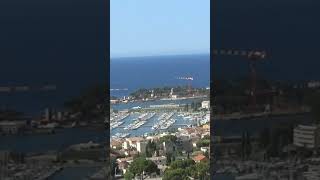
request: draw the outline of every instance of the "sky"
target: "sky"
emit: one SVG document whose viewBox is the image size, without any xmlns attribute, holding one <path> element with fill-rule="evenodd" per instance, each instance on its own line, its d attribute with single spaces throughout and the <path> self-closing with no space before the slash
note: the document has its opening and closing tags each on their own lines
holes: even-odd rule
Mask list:
<svg viewBox="0 0 320 180">
<path fill-rule="evenodd" d="M 110 52 L 111 58 L 120 57 L 150 56 L 157 55 L 186 54 L 203 53 L 209 53 L 210 45 L 210 0 L 111 0 L 110 13 Z"/>
</svg>

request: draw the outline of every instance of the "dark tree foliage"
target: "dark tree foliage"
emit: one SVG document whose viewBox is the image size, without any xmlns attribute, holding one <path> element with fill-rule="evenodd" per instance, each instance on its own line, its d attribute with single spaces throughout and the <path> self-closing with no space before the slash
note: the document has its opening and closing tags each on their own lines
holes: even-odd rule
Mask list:
<svg viewBox="0 0 320 180">
<path fill-rule="evenodd" d="M 159 173 L 159 169 L 158 169 L 156 164 L 153 162 L 149 160 L 148 160 L 144 157 L 138 157 L 133 160 L 129 167 L 129 171 L 135 176 L 133 177 L 140 176 L 143 180 L 143 172 L 148 173 L 152 173 L 154 172 Z"/>
<path fill-rule="evenodd" d="M 95 117 L 100 115 L 104 115 L 104 112 L 106 108 L 105 106 L 107 105 L 106 101 L 106 97 L 107 93 L 106 94 L 107 86 L 98 85 L 97 86 L 87 89 L 83 94 L 78 97 L 76 97 L 66 102 L 65 102 L 64 106 L 72 112 L 77 113 L 77 112 L 81 112 L 84 118 L 89 117 Z"/>
<path fill-rule="evenodd" d="M 209 170 L 209 163 L 207 162 L 196 163 L 191 159 L 188 159 L 184 160 L 176 160 L 172 162 L 171 161 L 170 168 L 166 170 L 163 178 L 164 180 L 179 179 L 183 179 L 181 180 L 193 178 L 201 180 L 208 180 L 210 179 Z"/>
</svg>

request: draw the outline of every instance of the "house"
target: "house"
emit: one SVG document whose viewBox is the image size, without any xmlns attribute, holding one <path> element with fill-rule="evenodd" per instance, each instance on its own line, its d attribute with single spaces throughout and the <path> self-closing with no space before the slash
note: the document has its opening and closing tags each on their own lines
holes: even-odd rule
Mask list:
<svg viewBox="0 0 320 180">
<path fill-rule="evenodd" d="M 163 142 L 163 149 L 165 153 L 171 153 L 175 151 L 176 150 L 176 146 L 173 142 L 169 141 L 167 142 Z"/>
<path fill-rule="evenodd" d="M 196 156 L 192 158 L 196 163 L 204 162 L 208 160 L 207 157 L 202 154 L 200 154 L 196 155 Z"/>
<path fill-rule="evenodd" d="M 120 149 L 122 147 L 122 143 L 124 143 L 120 140 L 112 140 L 110 143 L 110 148 L 115 149 Z"/>
<path fill-rule="evenodd" d="M 294 127 L 293 138 L 293 144 L 298 147 L 302 147 L 312 149 L 320 147 L 320 127 L 315 125 L 308 125 L 310 126 L 304 125 L 298 125 L 295 129 Z"/>
<path fill-rule="evenodd" d="M 150 140 L 151 142 L 156 141 L 158 141 L 159 140 L 161 136 L 160 135 L 156 135 L 154 136 L 148 136 L 147 135 L 146 140 Z"/>
<path fill-rule="evenodd" d="M 206 130 L 210 130 L 210 124 L 205 124 L 201 127 Z"/>
<path fill-rule="evenodd" d="M 145 141 L 145 139 L 141 137 L 133 137 L 129 138 L 126 138 L 124 142 L 123 143 L 123 149 L 129 149 L 130 147 L 137 148 L 137 142 Z"/>
<path fill-rule="evenodd" d="M 7 134 L 15 134 L 19 133 L 22 129 L 26 127 L 26 121 L 3 121 L 1 122 L 0 123 L 0 131 L 2 131 L 2 133 Z"/>
<path fill-rule="evenodd" d="M 160 175 L 161 173 L 162 175 L 167 167 L 166 165 L 167 161 L 167 157 L 165 156 L 158 156 L 156 157 L 151 157 L 146 159 L 149 160 L 150 160 L 155 163 L 160 171 Z"/>
<path fill-rule="evenodd" d="M 210 107 L 210 101 L 202 101 L 201 106 L 203 109 L 209 109 Z"/>
<path fill-rule="evenodd" d="M 153 157 L 147 158 L 147 160 L 151 160 L 152 161 L 158 166 L 165 166 L 167 162 L 167 157 L 163 156 L 159 156 L 157 157 Z"/>
<path fill-rule="evenodd" d="M 201 147 L 200 150 L 205 153 L 209 151 L 209 147 Z"/>
<path fill-rule="evenodd" d="M 119 171 L 120 169 L 123 173 L 124 174 L 125 174 L 128 167 L 129 167 L 129 163 L 130 165 L 133 161 L 133 157 L 128 157 L 126 158 L 119 158 L 116 160 L 118 165 Z"/>
<path fill-rule="evenodd" d="M 128 167 L 129 167 L 129 163 L 126 161 L 120 161 L 122 162 L 118 162 L 118 167 L 120 171 L 122 171 L 123 174 L 125 174 Z"/>
<path fill-rule="evenodd" d="M 139 153 L 145 153 L 146 151 L 147 142 L 145 141 L 140 141 L 136 142 L 136 148 Z"/>
<path fill-rule="evenodd" d="M 127 157 L 125 158 L 118 158 L 117 161 L 118 163 L 123 162 L 128 162 L 129 164 L 133 161 L 133 157 Z"/>
<path fill-rule="evenodd" d="M 137 150 L 133 150 L 129 149 L 128 150 L 124 150 L 124 151 L 125 156 L 128 156 L 133 157 L 139 155 L 139 152 Z"/>
</svg>

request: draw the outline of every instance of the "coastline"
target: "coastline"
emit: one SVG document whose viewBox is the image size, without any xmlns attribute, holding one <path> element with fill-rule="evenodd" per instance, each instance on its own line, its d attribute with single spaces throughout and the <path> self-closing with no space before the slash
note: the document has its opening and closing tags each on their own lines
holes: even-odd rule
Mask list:
<svg viewBox="0 0 320 180">
<path fill-rule="evenodd" d="M 279 117 L 284 116 L 299 115 L 308 114 L 311 112 L 309 111 L 282 111 L 278 112 L 265 113 L 265 112 L 260 113 L 242 114 L 236 114 L 218 115 L 214 115 L 212 118 L 213 122 L 215 120 L 224 120 L 222 121 L 231 120 L 241 120 L 245 119 L 250 120 L 255 120 L 255 118 L 268 117 Z"/>
</svg>

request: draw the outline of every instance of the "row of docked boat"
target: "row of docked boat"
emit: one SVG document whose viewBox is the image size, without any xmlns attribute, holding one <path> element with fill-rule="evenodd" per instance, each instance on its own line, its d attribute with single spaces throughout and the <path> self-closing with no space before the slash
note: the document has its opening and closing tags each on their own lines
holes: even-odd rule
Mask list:
<svg viewBox="0 0 320 180">
<path fill-rule="evenodd" d="M 182 113 L 177 115 L 178 117 L 182 117 L 183 120 L 189 121 L 193 121 L 198 123 L 202 125 L 202 124 L 206 124 L 206 123 L 210 122 L 210 114 L 208 113 Z"/>
<path fill-rule="evenodd" d="M 120 138 L 125 138 L 129 136 L 131 134 L 129 133 L 117 133 L 111 137 L 115 139 Z"/>
<path fill-rule="evenodd" d="M 120 114 L 112 116 L 111 115 L 110 122 L 118 121 L 121 121 L 128 117 L 130 114 L 131 113 L 123 113 L 125 114 Z"/>
<path fill-rule="evenodd" d="M 111 116 L 110 121 L 110 129 L 112 129 L 116 128 L 124 123 L 125 122 L 121 120 L 123 120 L 129 116 L 130 114 L 128 113 L 123 114 L 115 115 Z"/>
<path fill-rule="evenodd" d="M 158 118 L 158 122 L 153 125 L 152 129 L 155 130 L 161 129 L 162 130 L 169 128 L 172 124 L 174 124 L 176 120 L 172 118 L 175 113 L 173 112 L 169 113 L 165 113 L 163 114 Z"/>
<path fill-rule="evenodd" d="M 156 113 L 152 112 L 154 113 L 145 113 L 141 115 L 130 124 L 123 129 L 125 130 L 132 130 L 137 129 L 146 123 L 150 118 L 154 117 Z"/>
<path fill-rule="evenodd" d="M 119 121 L 115 122 L 112 122 L 110 125 L 110 129 L 113 129 L 123 124 L 125 122 L 123 121 Z"/>
</svg>

